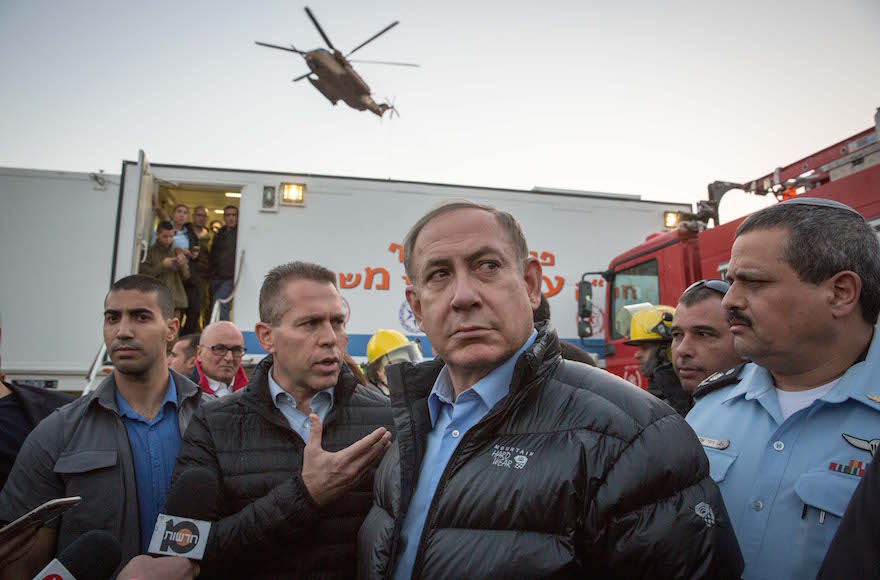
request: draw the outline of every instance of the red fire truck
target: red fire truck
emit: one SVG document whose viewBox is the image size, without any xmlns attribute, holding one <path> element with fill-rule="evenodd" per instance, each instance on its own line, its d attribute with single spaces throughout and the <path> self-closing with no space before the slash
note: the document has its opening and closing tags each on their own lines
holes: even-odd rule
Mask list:
<svg viewBox="0 0 880 580">
<path fill-rule="evenodd" d="M 622 344 L 629 332 L 629 316 L 624 306 L 645 302 L 675 306 L 681 293 L 693 282 L 709 278 L 724 278 L 736 229 L 745 217 L 714 227 L 706 227 L 711 222 L 718 225 L 718 203 L 727 191 L 738 189 L 757 195 L 774 195 L 779 201 L 798 195 L 833 199 L 848 204 L 859 212 L 880 232 L 880 108 L 875 116 L 875 126 L 763 177 L 746 183 L 714 182 L 708 186 L 709 199 L 698 202 L 696 212 L 666 215 L 667 232 L 652 234 L 642 243 L 614 258 L 605 272 L 586 272 L 578 285 L 578 332 L 582 339 L 592 336 L 592 289 L 601 275 L 606 288 L 605 309 L 608 319 L 604 325 L 604 356 L 606 369 L 643 388 L 648 385 L 634 357 L 635 348 Z"/>
</svg>

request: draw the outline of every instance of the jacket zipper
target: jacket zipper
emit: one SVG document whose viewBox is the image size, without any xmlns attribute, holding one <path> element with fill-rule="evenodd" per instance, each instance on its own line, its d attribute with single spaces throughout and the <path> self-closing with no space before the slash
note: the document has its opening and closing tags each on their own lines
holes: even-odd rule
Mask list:
<svg viewBox="0 0 880 580">
<path fill-rule="evenodd" d="M 432 519 L 435 514 L 440 497 L 445 487 L 451 466 L 460 455 L 460 450 L 470 439 L 472 434 L 478 428 L 496 417 L 505 414 L 510 406 L 513 399 L 509 399 L 506 404 L 494 413 L 490 412 L 466 432 L 447 463 L 443 471 L 429 508 L 421 534 L 412 573 L 410 579 L 416 579 L 416 572 L 420 567 L 424 554 L 428 529 Z M 392 578 L 399 561 L 399 556 L 396 562 L 390 561 L 385 576 L 386 580 Z M 516 367 L 511 380 L 511 386 L 521 383 L 523 379 L 523 369 L 518 374 Z M 395 543 L 399 541 L 399 533 L 392 536 L 396 538 Z M 392 561 L 395 555 L 393 551 L 398 551 L 392 546 Z M 402 518 L 400 518 L 402 528 Z M 510 390 L 507 395 L 510 396 Z"/>
<path fill-rule="evenodd" d="M 437 506 L 448 479 L 450 468 L 460 456 L 460 451 L 470 439 L 473 432 L 478 428 L 497 416 L 503 415 L 507 411 L 509 404 L 506 404 L 495 413 L 488 414 L 480 421 L 468 430 L 462 438 L 446 465 L 442 474 L 428 511 L 420 538 L 418 548 L 411 578 L 416 578 L 416 571 L 419 570 L 423 559 L 429 525 L 437 509 Z"/>
</svg>

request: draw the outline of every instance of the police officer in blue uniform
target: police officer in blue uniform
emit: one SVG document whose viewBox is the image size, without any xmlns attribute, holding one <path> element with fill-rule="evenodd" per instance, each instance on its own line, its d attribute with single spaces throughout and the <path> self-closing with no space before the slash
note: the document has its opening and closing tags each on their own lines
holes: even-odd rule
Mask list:
<svg viewBox="0 0 880 580">
<path fill-rule="evenodd" d="M 701 440 L 711 465 L 711 475 L 720 488 L 746 563 L 743 578 L 815 578 L 851 497 L 880 443 L 880 339 L 874 329 L 880 309 L 880 243 L 868 223 L 854 209 L 834 201 L 811 198 L 795 198 L 752 214 L 738 228 L 727 273 L 731 286 L 723 301 L 738 353 L 754 362 L 709 376 L 696 390 L 697 403 L 686 418 Z"/>
</svg>

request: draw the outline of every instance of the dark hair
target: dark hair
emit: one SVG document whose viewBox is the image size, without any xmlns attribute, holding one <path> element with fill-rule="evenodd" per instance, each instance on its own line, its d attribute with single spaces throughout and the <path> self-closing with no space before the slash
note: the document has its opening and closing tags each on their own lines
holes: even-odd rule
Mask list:
<svg viewBox="0 0 880 580">
<path fill-rule="evenodd" d="M 685 291 L 679 298 L 678 304 L 686 307 L 690 307 L 703 302 L 712 298 L 718 298 L 719 301 L 725 297 L 720 293 L 704 285 L 702 285 Z"/>
<path fill-rule="evenodd" d="M 261 288 L 259 298 L 259 312 L 261 322 L 274 326 L 278 325 L 284 315 L 291 306 L 290 302 L 285 298 L 285 290 L 288 282 L 299 280 L 309 280 L 321 283 L 328 283 L 336 287 L 336 275 L 328 269 L 320 265 L 306 262 L 296 261 L 275 267 L 266 275 Z"/>
<path fill-rule="evenodd" d="M 542 293 L 540 297 L 540 302 L 537 308 L 534 309 L 533 314 L 533 322 L 537 323 L 541 321 L 550 319 L 550 306 L 546 296 Z"/>
<path fill-rule="evenodd" d="M 184 207 L 185 208 L 189 211 L 189 207 L 184 203 L 179 203 L 174 206 L 172 214 L 173 213 L 175 213 L 180 207 Z"/>
<path fill-rule="evenodd" d="M 149 276 L 137 274 L 122 278 L 112 285 L 108 294 L 115 292 L 126 290 L 132 290 L 144 293 L 151 293 L 156 294 L 158 306 L 164 318 L 168 319 L 173 317 L 174 313 L 173 298 L 170 289 L 157 279 Z"/>
<path fill-rule="evenodd" d="M 819 284 L 842 271 L 852 271 L 860 278 L 862 285 L 859 300 L 863 320 L 874 326 L 880 313 L 880 243 L 874 231 L 864 218 L 849 209 L 814 205 L 781 203 L 761 210 L 749 216 L 737 229 L 736 238 L 751 231 L 776 229 L 789 231 L 789 239 L 780 252 L 780 259 L 792 268 L 803 283 Z"/>
<path fill-rule="evenodd" d="M 410 229 L 405 237 L 403 245 L 403 261 L 406 273 L 411 283 L 415 286 L 416 282 L 415 273 L 413 269 L 413 256 L 415 243 L 420 232 L 433 219 L 447 213 L 461 209 L 476 209 L 488 212 L 496 218 L 504 231 L 508 234 L 509 239 L 512 244 L 520 269 L 522 270 L 529 256 L 527 243 L 519 223 L 511 214 L 493 207 L 466 200 L 446 202 L 431 210 L 420 218 Z"/>
<path fill-rule="evenodd" d="M 238 207 L 234 205 L 228 205 L 223 208 L 223 210 L 224 212 L 230 209 L 234 209 L 236 212 L 236 216 L 238 213 Z"/>
<path fill-rule="evenodd" d="M 160 233 L 164 231 L 174 230 L 174 226 L 169 220 L 163 220 L 158 223 L 156 230 L 157 233 Z"/>
<path fill-rule="evenodd" d="M 195 356 L 200 342 L 200 334 L 198 333 L 183 336 L 177 342 L 182 342 L 187 341 L 183 349 L 185 358 L 189 358 Z"/>
</svg>

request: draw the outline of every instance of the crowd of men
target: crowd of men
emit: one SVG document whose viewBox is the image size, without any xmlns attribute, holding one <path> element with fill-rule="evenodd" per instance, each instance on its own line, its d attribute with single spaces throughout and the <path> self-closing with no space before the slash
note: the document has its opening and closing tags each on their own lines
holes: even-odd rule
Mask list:
<svg viewBox="0 0 880 580">
<path fill-rule="evenodd" d="M 154 240 L 140 269 L 140 273 L 157 278 L 168 287 L 172 294 L 175 316 L 182 324 L 180 334 L 187 335 L 198 333 L 210 320 L 212 305 L 218 300 L 220 307 L 219 320 L 229 320 L 234 282 L 238 213 L 238 208 L 233 205 L 226 206 L 223 211 L 225 225 L 216 229 L 207 225 L 208 212 L 204 206 L 194 207 L 190 221 L 190 209 L 186 204 L 178 203 L 174 207 L 170 217 L 160 206 L 155 207 L 159 218 Z"/>
<path fill-rule="evenodd" d="M 880 305 L 880 243 L 863 217 L 843 204 L 799 197 L 750 215 L 737 230 L 726 280 L 702 280 L 684 291 L 675 309 L 650 308 L 633 315 L 631 336 L 654 396 L 595 366 L 565 355 L 552 325 L 541 311 L 542 270 L 513 215 L 468 201 L 433 208 L 410 228 L 403 245 L 407 302 L 438 357 L 410 363 L 386 354 L 412 349 L 389 333 L 375 342 L 371 373 L 389 393 L 357 376 L 346 354 L 345 312 L 333 272 L 320 265 L 296 261 L 270 270 L 261 287 L 255 336 L 266 353 L 248 382 L 240 365 L 245 343 L 237 326 L 221 321 L 177 340 L 180 309 L 171 288 L 157 278 L 135 274 L 114 283 L 104 301 L 104 339 L 115 369 L 95 391 L 72 402 L 48 399 L 18 422 L 23 441 L 0 497 L 0 521 L 12 521 L 50 499 L 81 495 L 82 503 L 40 529 L 30 529 L 0 543 L 0 578 L 28 578 L 89 530 L 105 530 L 121 543 L 118 578 L 451 578 L 803 578 L 872 577 L 880 570 L 877 468 L 872 460 L 880 441 L 880 341 L 875 332 Z M 178 488 L 194 473 L 203 474 L 217 494 L 207 513 L 183 514 L 213 522 L 201 560 L 147 555 L 153 528 L 168 498 L 201 492 Z"/>
</svg>

